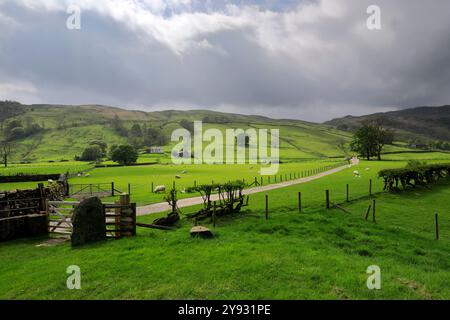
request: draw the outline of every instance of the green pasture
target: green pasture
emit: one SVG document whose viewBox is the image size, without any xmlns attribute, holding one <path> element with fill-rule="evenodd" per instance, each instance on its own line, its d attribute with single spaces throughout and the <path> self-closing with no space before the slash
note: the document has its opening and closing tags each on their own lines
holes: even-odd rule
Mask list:
<svg viewBox="0 0 450 320">
<path fill-rule="evenodd" d="M 70 184 L 88 184 L 107 183 L 114 182 L 115 186 L 119 191 L 127 192 L 129 183 L 131 186 L 131 193 L 132 201 L 136 202 L 140 205 L 164 201 L 164 195 L 153 193 L 151 186 L 165 185 L 167 191 L 171 188 L 174 182 L 180 191 L 193 186 L 196 181 L 197 185 L 214 183 L 221 183 L 236 180 L 244 180 L 252 184 L 256 176 L 259 183 L 261 181 L 260 170 L 260 165 L 228 165 L 224 164 L 208 165 L 204 164 L 200 165 L 188 165 L 158 164 L 156 165 L 125 167 L 97 168 L 89 172 L 90 177 L 77 177 L 70 179 Z M 308 170 L 316 169 L 338 163 L 336 160 L 325 160 L 319 161 L 306 161 L 295 163 L 286 163 L 280 164 L 280 169 L 277 175 L 277 181 L 284 180 L 289 177 L 294 178 L 294 172 L 297 176 L 303 172 L 305 175 Z M 198 194 L 179 193 L 179 198 L 198 196 Z M 268 176 L 263 176 L 263 183 L 268 184 Z M 271 175 L 271 183 L 275 183 L 275 177 Z M 177 175 L 181 179 L 176 179 Z"/>
<path fill-rule="evenodd" d="M 43 239 L 27 239 L 0 244 L 0 299 L 291 299 L 450 299 L 450 227 L 448 207 L 450 192 L 448 181 L 429 189 L 424 188 L 393 194 L 382 193 L 382 182 L 376 178 L 378 169 L 405 166 L 405 161 L 363 162 L 360 165 L 311 182 L 268 192 L 269 200 L 269 220 L 264 219 L 264 193 L 250 196 L 250 205 L 241 214 L 219 219 L 212 240 L 192 239 L 189 235 L 190 221 L 183 219 L 178 229 L 171 232 L 139 228 L 137 237 L 96 244 L 73 250 L 69 243 L 48 247 L 36 247 Z M 81 266 L 81 290 L 67 290 L 66 285 L 66 268 L 71 265 Z M 381 268 L 382 290 L 368 290 L 366 268 L 376 264 Z M 374 198 L 377 202 L 377 224 L 363 218 L 367 206 Z M 348 209 L 350 214 L 337 209 L 324 210 L 326 189 L 330 190 L 332 201 Z M 440 213 L 441 225 L 441 240 L 435 241 L 432 216 L 435 211 Z M 298 212 L 298 192 L 302 192 L 303 212 Z M 350 187 L 350 202 L 346 204 L 345 191 L 347 183 Z M 151 222 L 157 215 L 139 217 L 142 222 Z M 373 182 L 373 198 L 368 195 L 370 178 Z M 197 206 L 182 209 L 183 213 L 197 210 Z M 361 178 L 354 177 L 353 170 L 360 171 Z M 210 221 L 204 221 L 204 225 L 212 228 Z"/>
<path fill-rule="evenodd" d="M 86 162 L 69 161 L 67 162 L 42 162 L 26 164 L 9 164 L 7 168 L 3 167 L 0 167 L 0 176 L 7 176 L 21 174 L 27 175 L 50 174 L 72 173 L 83 172 L 91 169 L 95 166 Z"/>
</svg>

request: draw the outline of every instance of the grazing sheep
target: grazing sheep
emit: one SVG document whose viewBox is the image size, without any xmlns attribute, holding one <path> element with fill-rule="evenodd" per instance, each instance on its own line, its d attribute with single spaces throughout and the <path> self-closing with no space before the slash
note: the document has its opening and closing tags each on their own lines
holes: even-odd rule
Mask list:
<svg viewBox="0 0 450 320">
<path fill-rule="evenodd" d="M 155 193 L 165 192 L 166 190 L 166 186 L 164 185 L 158 185 L 160 186 L 156 186 L 154 190 L 154 194 Z"/>
<path fill-rule="evenodd" d="M 354 170 L 356 171 L 353 171 L 354 176 L 356 177 L 360 177 L 360 174 L 358 170 Z"/>
<path fill-rule="evenodd" d="M 83 175 L 80 173 L 78 173 L 77 176 L 80 177 Z"/>
<path fill-rule="evenodd" d="M 54 183 L 54 180 L 50 179 L 48 179 L 48 183 L 51 183 L 49 184 Z"/>
<path fill-rule="evenodd" d="M 85 177 L 90 177 L 92 175 L 89 174 L 85 174 Z"/>
<path fill-rule="evenodd" d="M 177 175 L 174 177 L 177 179 L 181 179 L 181 176 Z"/>
<path fill-rule="evenodd" d="M 367 171 L 369 171 L 371 169 L 368 167 L 364 169 Z"/>
<path fill-rule="evenodd" d="M 360 161 L 357 157 L 353 157 L 351 160 L 352 165 L 358 165 Z"/>
<path fill-rule="evenodd" d="M 183 169 L 182 174 L 187 174 L 187 172 L 188 171 L 184 170 Z"/>
</svg>

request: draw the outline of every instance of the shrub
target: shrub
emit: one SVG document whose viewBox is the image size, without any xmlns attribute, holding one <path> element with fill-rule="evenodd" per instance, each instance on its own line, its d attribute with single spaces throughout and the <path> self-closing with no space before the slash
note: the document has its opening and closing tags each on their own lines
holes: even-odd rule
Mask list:
<svg viewBox="0 0 450 320">
<path fill-rule="evenodd" d="M 450 177 L 450 164 L 442 164 L 420 165 L 413 163 L 408 165 L 405 168 L 381 170 L 378 176 L 384 179 L 384 190 L 387 190 L 391 192 L 399 190 L 399 183 L 405 190 L 408 186 L 415 187 L 419 185 L 429 185 L 437 183 L 441 179 Z"/>
<path fill-rule="evenodd" d="M 86 148 L 85 149 L 79 159 L 82 161 L 96 161 L 102 158 L 102 149 L 97 145 L 93 145 Z"/>
</svg>

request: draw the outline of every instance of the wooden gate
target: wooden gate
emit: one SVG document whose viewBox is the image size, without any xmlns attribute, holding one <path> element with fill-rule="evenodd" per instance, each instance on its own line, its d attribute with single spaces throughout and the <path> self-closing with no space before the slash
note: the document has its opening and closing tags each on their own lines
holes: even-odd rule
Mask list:
<svg viewBox="0 0 450 320">
<path fill-rule="evenodd" d="M 128 194 L 122 194 L 119 201 L 116 203 L 103 203 L 103 208 L 106 225 L 105 233 L 107 238 L 111 238 L 118 239 L 122 237 L 135 236 L 136 234 L 136 203 L 130 203 L 130 198 Z M 48 225 L 50 234 L 51 233 L 71 235 L 73 231 L 73 227 L 71 219 L 75 207 L 81 203 L 79 202 L 55 201 L 48 201 Z"/>
<path fill-rule="evenodd" d="M 47 207 L 49 232 L 52 233 L 70 235 L 72 234 L 73 228 L 71 219 L 74 209 L 79 203 L 79 202 L 52 201 L 49 201 Z"/>
</svg>

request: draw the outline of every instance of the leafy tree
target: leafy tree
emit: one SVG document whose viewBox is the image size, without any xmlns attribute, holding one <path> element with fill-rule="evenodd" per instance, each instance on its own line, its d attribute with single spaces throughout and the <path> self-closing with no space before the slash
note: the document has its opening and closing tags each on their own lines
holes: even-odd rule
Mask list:
<svg viewBox="0 0 450 320">
<path fill-rule="evenodd" d="M 5 140 L 0 143 L 0 156 L 3 160 L 3 165 L 4 163 L 5 168 L 8 167 L 8 160 L 12 152 L 13 148 L 12 143 L 8 141 Z"/>
<path fill-rule="evenodd" d="M 192 134 L 194 133 L 194 123 L 185 119 L 182 119 L 180 122 L 180 126 L 187 130 Z"/>
<path fill-rule="evenodd" d="M 442 150 L 446 150 L 446 151 L 450 150 L 450 143 L 448 142 L 443 142 L 442 146 Z"/>
<path fill-rule="evenodd" d="M 103 156 L 106 156 L 107 150 L 107 143 L 105 141 L 99 140 L 93 140 L 89 142 L 90 147 L 91 146 L 97 146 L 101 149 Z"/>
<path fill-rule="evenodd" d="M 373 123 L 365 123 L 355 132 L 353 140 L 351 143 L 351 150 L 358 153 L 362 155 L 369 161 L 372 156 L 377 156 L 378 160 L 381 160 L 381 154 L 382 150 L 386 144 L 391 144 L 393 141 L 393 133 L 390 131 L 383 128 L 381 124 Z"/>
<path fill-rule="evenodd" d="M 377 139 L 377 134 L 374 126 L 365 124 L 354 133 L 353 141 L 351 143 L 351 150 L 358 153 L 370 160 L 371 157 L 376 155 L 377 147 L 376 141 Z"/>
<path fill-rule="evenodd" d="M 112 121 L 112 126 L 115 131 L 121 136 L 126 137 L 128 136 L 128 131 L 123 125 L 122 121 L 117 114 L 116 114 L 113 120 Z"/>
<path fill-rule="evenodd" d="M 377 159 L 381 161 L 381 152 L 385 145 L 392 144 L 394 139 L 394 133 L 390 130 L 383 128 L 381 124 L 376 124 L 374 125 L 376 132 L 377 136 L 376 143 L 376 151 Z"/>
<path fill-rule="evenodd" d="M 166 139 L 162 132 L 162 130 L 154 129 L 156 128 L 149 127 L 144 137 L 144 141 L 145 145 L 150 146 L 162 146 L 166 144 Z"/>
<path fill-rule="evenodd" d="M 25 107 L 18 102 L 5 100 L 6 101 L 0 101 L 0 108 L 1 112 L 0 113 L 0 123 L 3 128 L 3 126 L 6 119 L 7 119 L 23 113 L 24 111 L 25 113 Z"/>
<path fill-rule="evenodd" d="M 7 136 L 8 140 L 15 140 L 23 138 L 26 136 L 25 131 L 26 130 L 22 127 L 16 127 L 14 128 L 8 132 Z"/>
<path fill-rule="evenodd" d="M 143 133 L 141 127 L 138 123 L 134 123 L 130 131 L 130 135 L 133 137 L 143 137 Z"/>
<path fill-rule="evenodd" d="M 118 163 L 122 165 L 129 165 L 137 162 L 138 157 L 138 154 L 137 149 L 130 145 L 121 145 L 119 146 L 114 146 L 112 147 L 110 152 L 111 160 Z"/>
<path fill-rule="evenodd" d="M 82 161 L 96 161 L 102 158 L 102 149 L 97 145 L 94 145 L 86 147 L 81 156 L 79 159 Z"/>
</svg>

